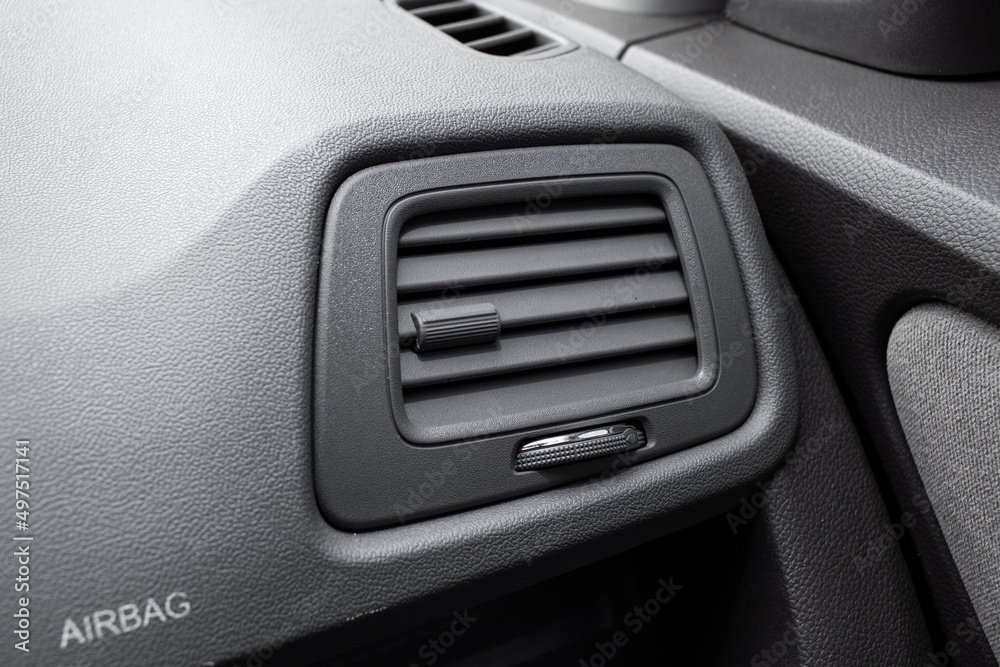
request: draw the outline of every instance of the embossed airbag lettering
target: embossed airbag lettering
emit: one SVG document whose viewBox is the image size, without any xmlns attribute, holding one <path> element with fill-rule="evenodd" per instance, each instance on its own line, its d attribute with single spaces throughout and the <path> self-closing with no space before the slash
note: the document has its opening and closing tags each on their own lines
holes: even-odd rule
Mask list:
<svg viewBox="0 0 1000 667">
<path fill-rule="evenodd" d="M 144 602 L 123 604 L 114 609 L 101 609 L 83 616 L 79 623 L 72 617 L 65 619 L 60 642 L 60 649 L 64 650 L 73 646 L 83 645 L 121 635 L 143 628 L 149 627 L 155 621 L 162 623 L 183 618 L 190 614 L 191 605 L 185 592 L 175 591 L 165 597 L 162 605 L 153 597 L 149 597 Z"/>
</svg>

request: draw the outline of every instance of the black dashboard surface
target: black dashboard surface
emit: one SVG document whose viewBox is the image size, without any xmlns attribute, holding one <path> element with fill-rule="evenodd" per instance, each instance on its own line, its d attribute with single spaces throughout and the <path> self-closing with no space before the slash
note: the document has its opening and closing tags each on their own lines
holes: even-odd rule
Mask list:
<svg viewBox="0 0 1000 667">
<path fill-rule="evenodd" d="M 775 465 L 791 441 L 797 413 L 792 357 L 782 312 L 767 306 L 781 291 L 748 188 L 728 141 L 712 123 L 649 80 L 587 47 L 543 61 L 516 62 L 472 52 L 375 0 L 140 3 L 110 1 L 10 8 L 11 37 L 0 45 L 5 118 L 0 237 L 0 428 L 5 445 L 30 440 L 31 510 L 31 656 L 44 664 L 206 664 L 335 627 L 346 649 L 385 631 L 526 585 L 628 547 L 722 509 L 739 488 Z M 512 147 L 587 143 L 595 141 L 678 144 L 702 163 L 730 232 L 746 291 L 759 366 L 757 403 L 746 424 L 724 438 L 631 469 L 604 484 L 570 486 L 471 512 L 359 535 L 335 530 L 319 515 L 313 488 L 311 418 L 315 291 L 323 222 L 337 184 L 361 168 L 401 159 Z M 12 557 L 0 562 L 6 580 L 15 575 Z M 11 665 L 13 646 L 3 643 L 0 661 Z"/>
</svg>

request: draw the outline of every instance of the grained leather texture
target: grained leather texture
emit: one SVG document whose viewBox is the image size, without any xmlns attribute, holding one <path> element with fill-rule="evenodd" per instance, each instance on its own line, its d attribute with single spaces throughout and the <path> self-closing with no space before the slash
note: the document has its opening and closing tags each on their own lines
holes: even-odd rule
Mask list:
<svg viewBox="0 0 1000 667">
<path fill-rule="evenodd" d="M 586 47 L 546 61 L 516 62 L 471 51 L 376 0 L 140 3 L 111 1 L 11 6 L 2 13 L 8 38 L 0 44 L 4 114 L 0 241 L 0 434 L 5 448 L 16 438 L 31 439 L 32 515 L 31 661 L 48 665 L 205 665 L 323 631 L 344 650 L 627 548 L 725 508 L 741 487 L 778 463 L 798 423 L 794 364 L 783 312 L 772 307 L 780 292 L 776 270 L 736 155 L 716 126 L 650 81 Z M 758 404 L 745 425 L 726 437 L 623 472 L 605 483 L 577 485 L 426 522 L 363 534 L 336 531 L 320 518 L 314 498 L 310 422 L 314 298 L 323 220 L 337 184 L 361 168 L 398 159 L 531 145 L 578 144 L 595 140 L 678 144 L 703 163 L 732 236 L 750 308 L 759 372 Z M 59 648 L 65 620 L 164 597 L 182 591 L 192 605 L 189 615 L 120 635 Z M 15 664 L 12 642 L 0 645 L 0 663 Z M 0 576 L 11 582 L 14 561 L 2 558 Z M 14 497 L 7 495 L 0 506 L 10 516 Z"/>
<path fill-rule="evenodd" d="M 789 314 L 799 375 L 800 419 L 794 447 L 787 453 L 782 468 L 761 479 L 734 509 L 714 521 L 724 521 L 734 534 L 749 532 L 750 546 L 727 635 L 726 650 L 718 665 L 840 665 L 908 667 L 925 664 L 933 653 L 923 613 L 898 542 L 915 523 L 929 520 L 924 516 L 893 516 L 887 511 L 852 422 L 795 292 L 788 284 L 783 303 Z"/>
<path fill-rule="evenodd" d="M 1000 5 L 990 0 L 970 0 L 959 3 L 929 3 L 919 0 L 904 2 L 893 0 L 731 0 L 728 9 L 739 16 L 739 23 L 755 31 L 816 52 L 892 72 L 931 76 L 955 76 L 996 72 L 1000 67 L 1000 56 L 994 47 L 994 29 L 1000 18 Z"/>
<path fill-rule="evenodd" d="M 761 652 L 783 639 L 789 627 L 795 628 L 797 661 L 783 660 L 775 664 L 901 666 L 924 665 L 932 651 L 923 613 L 897 540 L 915 523 L 927 522 L 929 517 L 892 515 L 887 511 L 846 408 L 813 333 L 790 286 L 788 293 L 801 396 L 800 423 L 795 446 L 786 456 L 787 464 L 760 485 L 767 490 L 760 519 L 789 606 L 789 624 L 771 636 L 758 638 Z"/>
<path fill-rule="evenodd" d="M 890 394 L 884 355 L 889 333 L 899 316 L 918 300 L 932 298 L 955 303 L 993 323 L 1000 322 L 1000 182 L 995 155 L 1000 136 L 994 113 L 1000 102 L 1000 81 L 957 82 L 908 78 L 870 70 L 784 45 L 729 24 L 717 24 L 697 46 L 698 31 L 677 34 L 628 49 L 622 61 L 656 80 L 720 122 L 738 150 L 770 238 L 831 354 L 864 426 L 864 433 L 893 490 L 891 513 L 920 512 L 928 500 L 906 444 Z M 936 520 L 916 525 L 901 542 L 913 559 L 912 573 L 925 581 L 940 616 L 932 628 L 937 649 L 954 640 L 964 648 L 951 664 L 985 665 L 997 663 L 981 632 L 968 643 L 959 634 L 975 614 Z"/>
</svg>

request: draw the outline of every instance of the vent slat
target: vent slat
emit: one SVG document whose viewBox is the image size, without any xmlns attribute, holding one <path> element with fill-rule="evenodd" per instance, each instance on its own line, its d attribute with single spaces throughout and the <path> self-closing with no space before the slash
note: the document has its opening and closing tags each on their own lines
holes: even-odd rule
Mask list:
<svg viewBox="0 0 1000 667">
<path fill-rule="evenodd" d="M 611 357 L 590 362 L 558 366 L 515 374 L 416 388 L 406 391 L 406 411 L 409 419 L 429 428 L 476 422 L 483 415 L 494 414 L 496 406 L 503 406 L 504 415 L 512 419 L 537 414 L 540 405 L 547 407 L 546 417 L 549 421 L 572 418 L 581 409 L 597 413 L 591 406 L 608 395 L 633 396 L 635 401 L 642 402 L 651 392 L 662 391 L 663 385 L 674 386 L 673 396 L 683 396 L 697 369 L 697 358 L 683 349 L 677 350 L 664 350 L 629 356 Z"/>
<path fill-rule="evenodd" d="M 408 418 L 423 425 L 460 423 L 497 409 L 552 417 L 553 412 L 612 395 L 644 400 L 651 387 L 662 397 L 687 396 L 697 390 L 698 347 L 687 284 L 662 199 L 647 191 L 606 194 L 575 187 L 576 194 L 564 193 L 526 216 L 526 200 L 510 196 L 491 205 L 479 194 L 442 198 L 442 202 L 475 201 L 476 207 L 434 209 L 407 220 L 399 231 L 396 260 L 396 322 L 398 326 L 398 379 Z M 475 306 L 495 314 L 495 340 L 466 343 L 465 333 L 454 346 L 446 339 L 434 349 L 415 351 L 414 313 L 422 323 Z M 530 194 L 531 185 L 511 191 Z M 558 187 L 556 180 L 538 187 Z"/>
<path fill-rule="evenodd" d="M 561 38 L 534 27 L 529 27 L 497 10 L 466 1 L 414 0 L 394 0 L 398 6 L 440 30 L 454 39 L 482 53 L 494 56 L 521 58 L 547 58 L 572 50 L 575 46 Z"/>
<path fill-rule="evenodd" d="M 423 19 L 428 22 L 435 23 L 434 19 L 445 16 L 467 12 L 472 13 L 477 9 L 473 3 L 460 1 L 446 2 L 418 8 L 410 10 L 413 15 Z"/>
<path fill-rule="evenodd" d="M 554 42 L 550 42 L 533 47 L 526 50 L 518 52 L 516 55 L 519 57 L 523 57 L 535 55 L 551 50 L 558 45 Z"/>
<path fill-rule="evenodd" d="M 640 197 L 611 196 L 598 198 L 576 198 L 566 201 L 555 200 L 547 209 L 536 212 L 527 210 L 524 203 L 423 215 L 408 223 L 399 240 L 399 248 L 404 249 L 452 243 L 500 239 L 556 233 L 584 232 L 599 229 L 613 229 L 666 223 L 666 213 L 655 201 Z"/>
<path fill-rule="evenodd" d="M 525 40 L 534 37 L 534 32 L 527 28 L 519 27 L 500 34 L 471 41 L 465 44 L 469 47 L 481 51 L 487 52 L 521 40 Z"/>
<path fill-rule="evenodd" d="M 497 308 L 503 330 L 508 331 L 518 327 L 594 316 L 618 314 L 644 309 L 669 306 L 686 303 L 688 296 L 683 277 L 677 269 L 640 275 L 629 274 L 486 290 L 445 299 L 429 298 L 401 301 L 398 310 L 398 325 L 400 345 L 407 345 L 415 336 L 415 327 L 410 313 L 484 303 L 491 303 Z"/>
<path fill-rule="evenodd" d="M 528 370 L 609 357 L 683 346 L 694 342 L 694 331 L 689 313 L 654 312 L 650 314 L 634 314 L 608 319 L 601 327 L 589 322 L 568 323 L 504 335 L 492 346 L 471 347 L 420 354 L 404 350 L 399 354 L 403 389 Z"/>
<path fill-rule="evenodd" d="M 506 22 L 502 16 L 496 15 L 485 15 L 438 26 L 440 30 L 456 38 L 463 42 L 467 42 L 487 31 L 491 31 L 502 30 Z"/>
<path fill-rule="evenodd" d="M 549 279 L 568 275 L 627 269 L 646 266 L 652 269 L 677 261 L 677 252 L 667 233 L 650 232 L 612 237 L 502 247 L 401 257 L 398 262 L 398 294 L 407 294 L 448 288 L 457 289 L 479 285 L 534 279 Z"/>
</svg>

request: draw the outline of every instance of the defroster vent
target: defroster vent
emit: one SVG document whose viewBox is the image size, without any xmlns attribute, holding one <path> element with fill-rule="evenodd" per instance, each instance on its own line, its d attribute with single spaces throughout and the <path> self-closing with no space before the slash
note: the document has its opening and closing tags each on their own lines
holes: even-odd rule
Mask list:
<svg viewBox="0 0 1000 667">
<path fill-rule="evenodd" d="M 573 49 L 576 46 L 557 36 L 508 17 L 493 9 L 476 3 L 460 1 L 422 0 L 396 0 L 400 7 L 468 47 L 490 55 L 528 59 L 550 57 Z"/>
<path fill-rule="evenodd" d="M 405 221 L 398 238 L 396 284 L 399 377 L 406 414 L 415 425 L 434 426 L 477 418 L 503 421 L 506 416 L 540 413 L 614 393 L 649 398 L 656 388 L 693 377 L 698 369 L 695 329 L 684 275 L 666 211 L 659 198 L 649 193 L 554 198 L 544 207 L 523 201 L 426 213 Z"/>
</svg>

